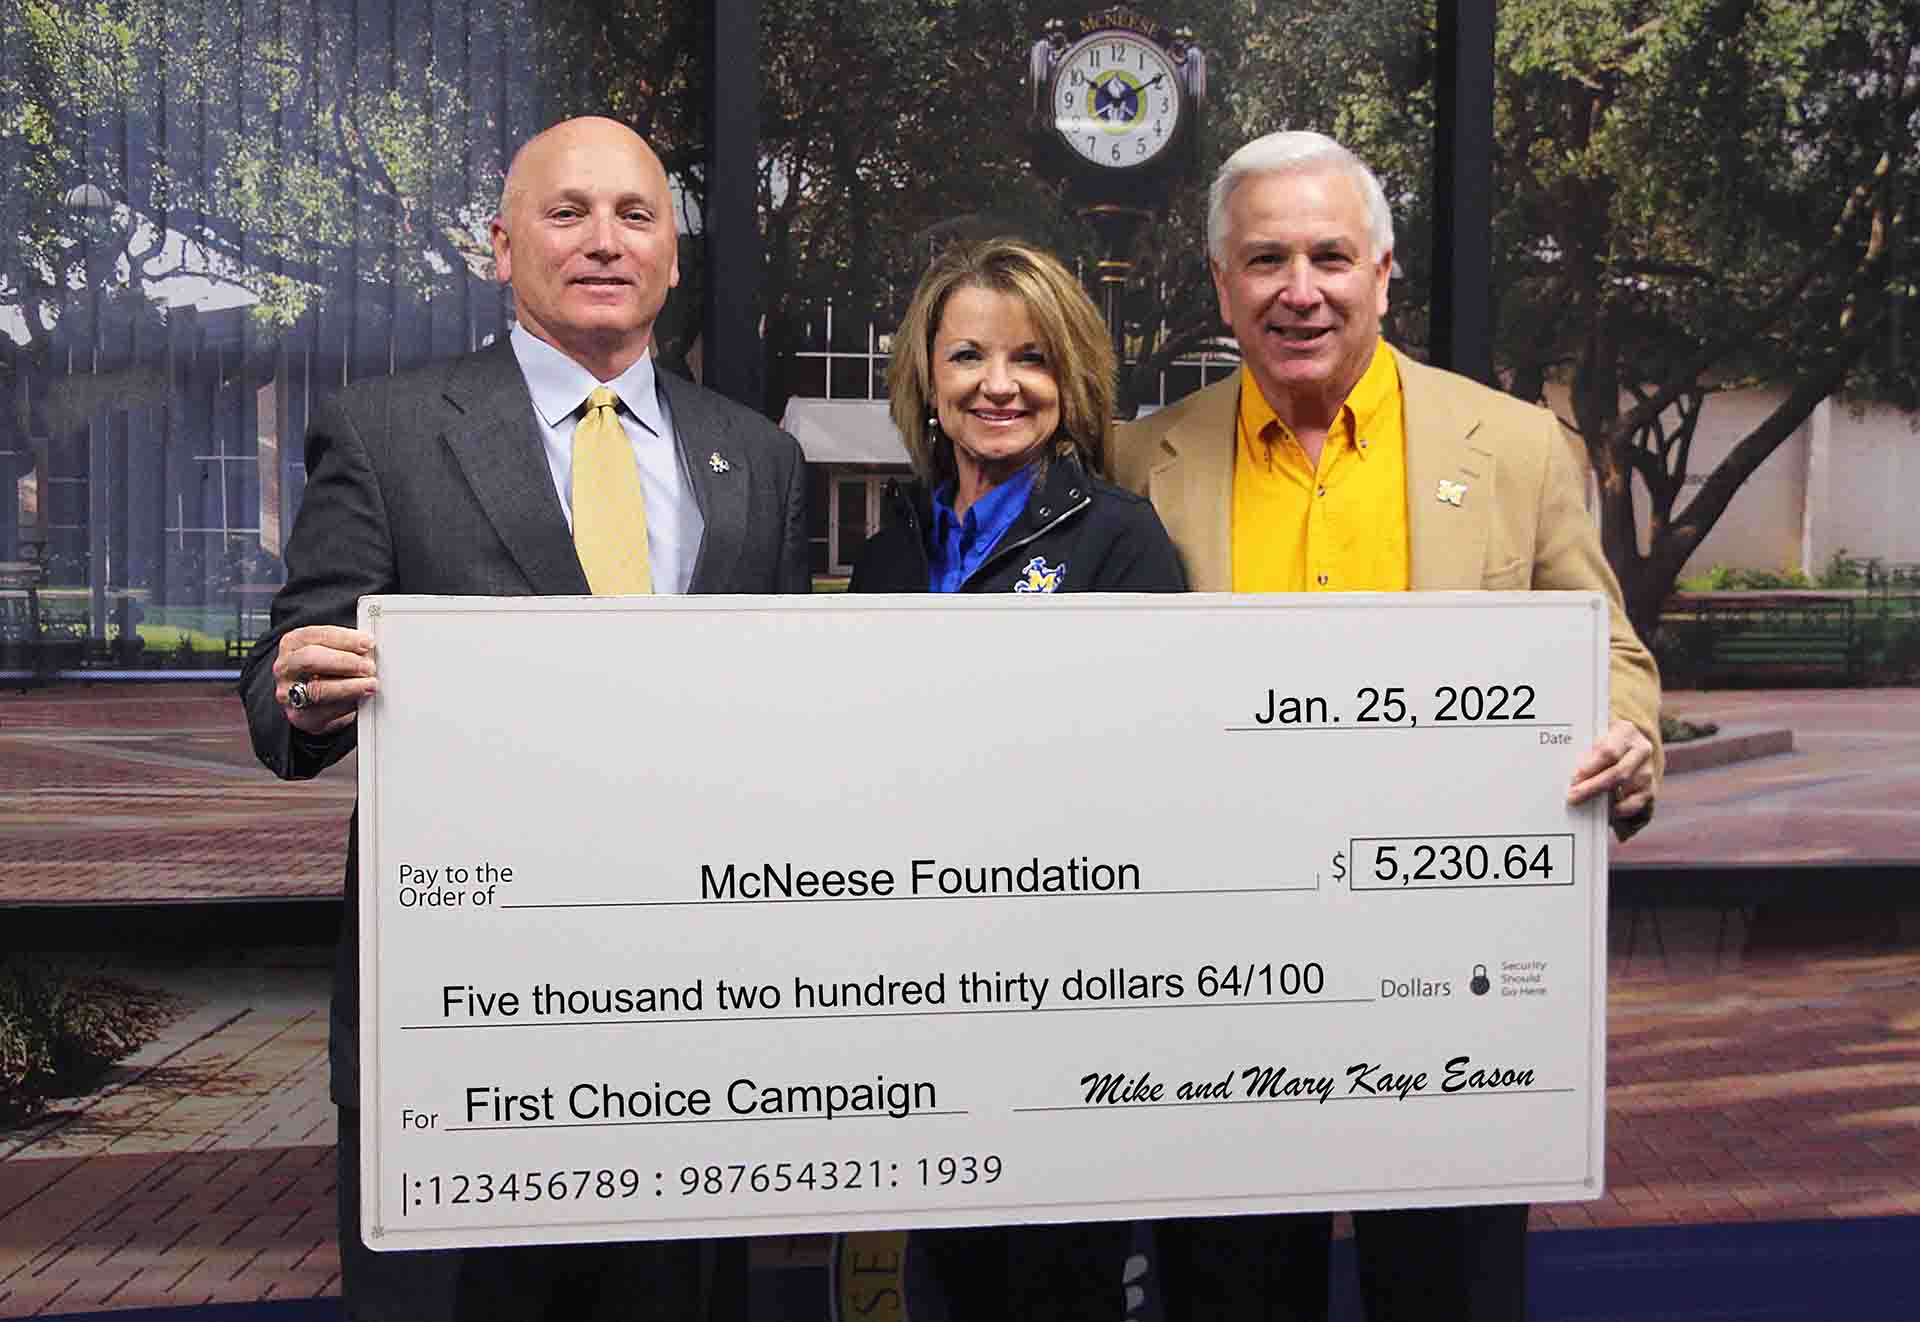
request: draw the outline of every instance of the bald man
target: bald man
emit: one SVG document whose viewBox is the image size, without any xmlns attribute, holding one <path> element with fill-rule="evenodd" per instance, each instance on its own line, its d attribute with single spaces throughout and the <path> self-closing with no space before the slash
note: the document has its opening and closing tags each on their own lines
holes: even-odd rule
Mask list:
<svg viewBox="0 0 1920 1322">
<path fill-rule="evenodd" d="M 808 592 L 804 469 L 796 442 L 760 417 L 653 365 L 653 325 L 679 274 L 669 186 L 659 160 L 638 135 L 612 120 L 585 117 L 560 123 L 525 143 L 512 162 L 492 233 L 498 279 L 512 287 L 516 323 L 508 339 L 471 355 L 349 388 L 315 408 L 307 439 L 307 491 L 286 548 L 287 581 L 274 601 L 271 630 L 250 654 L 239 685 L 257 755 L 282 779 L 310 778 L 353 748 L 358 706 L 379 689 L 373 638 L 350 627 L 365 594 L 589 595 L 595 573 L 575 551 L 574 514 L 593 477 L 574 483 L 574 435 L 596 387 L 610 387 L 644 501 L 644 536 L 635 525 L 623 555 L 645 544 L 653 592 Z M 699 1243 L 371 1254 L 358 1232 L 357 836 L 350 826 L 330 1037 L 331 1091 L 339 1112 L 340 1213 L 344 1316 L 356 1320 L 690 1319 L 700 1315 Z"/>
</svg>

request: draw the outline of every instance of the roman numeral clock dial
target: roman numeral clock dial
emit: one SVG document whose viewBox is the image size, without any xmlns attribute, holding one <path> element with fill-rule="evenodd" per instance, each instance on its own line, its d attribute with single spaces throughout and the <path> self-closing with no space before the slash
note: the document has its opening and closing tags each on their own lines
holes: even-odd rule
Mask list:
<svg viewBox="0 0 1920 1322">
<path fill-rule="evenodd" d="M 1088 35 L 1066 50 L 1055 67 L 1052 84 L 1052 125 L 1066 146 L 1089 164 L 1113 170 L 1132 170 L 1153 162 L 1175 141 L 1184 109 L 1178 70 L 1159 46 L 1125 32 L 1105 31 Z"/>
</svg>

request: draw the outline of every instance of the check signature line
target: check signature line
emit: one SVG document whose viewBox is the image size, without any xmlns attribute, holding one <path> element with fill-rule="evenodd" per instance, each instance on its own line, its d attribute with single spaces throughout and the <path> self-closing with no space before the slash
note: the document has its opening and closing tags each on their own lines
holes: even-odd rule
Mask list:
<svg viewBox="0 0 1920 1322">
<path fill-rule="evenodd" d="M 1553 1095 L 1575 1093 L 1581 1090 L 1571 1087 L 1525 1089 L 1489 1089 L 1448 1093 L 1414 1092 L 1403 1098 L 1396 1092 L 1373 1094 L 1351 1094 L 1322 1099 L 1316 1095 L 1276 1098 L 1251 1098 L 1133 1103 L 1122 1102 L 1012 1108 L 1015 1113 L 1036 1113 L 1102 1111 L 1122 1112 L 1127 1110 L 1258 1105 L 1360 1101 L 1400 1101 L 1487 1096 Z"/>
<path fill-rule="evenodd" d="M 957 1017 L 986 1015 L 1103 1012 L 1122 1010 L 1163 1010 L 1360 1005 L 1377 1003 L 1378 997 L 1253 1000 L 1224 999 L 1183 1002 L 1060 1006 L 1037 1008 L 1010 1006 L 970 1009 L 909 1010 L 876 1012 L 755 1015 L 675 1016 L 589 1020 L 521 1020 L 511 1021 L 411 1024 L 399 1025 L 400 1031 L 439 1031 L 469 1029 L 506 1029 L 637 1026 L 671 1024 L 746 1023 L 789 1021 L 888 1019 L 919 1017 Z"/>
<path fill-rule="evenodd" d="M 1310 892 L 1320 888 L 1314 883 L 1273 886 L 1093 892 L 1010 893 L 938 895 L 912 895 L 769 898 L 722 900 L 643 901 L 568 901 L 501 904 L 498 908 L 515 910 L 656 907 L 744 907 L 757 905 L 843 903 L 1036 900 L 1053 899 L 1083 899 L 1096 893 L 1102 900 L 1153 896 L 1255 895 Z"/>
</svg>

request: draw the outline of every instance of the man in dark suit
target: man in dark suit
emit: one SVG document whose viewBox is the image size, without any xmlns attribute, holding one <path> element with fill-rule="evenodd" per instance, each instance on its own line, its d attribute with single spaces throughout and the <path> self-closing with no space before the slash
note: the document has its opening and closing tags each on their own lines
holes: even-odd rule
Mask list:
<svg viewBox="0 0 1920 1322">
<path fill-rule="evenodd" d="M 287 581 L 275 599 L 271 630 L 247 659 L 240 686 L 257 755 L 281 778 L 310 778 L 353 748 L 358 706 L 379 690 L 372 637 L 350 627 L 363 594 L 579 595 L 630 592 L 807 592 L 803 463 L 796 442 L 755 414 L 652 366 L 652 326 L 678 273 L 670 191 L 660 161 L 634 132 L 608 119 L 586 118 L 561 123 L 530 140 L 514 158 L 492 231 L 499 278 L 513 287 L 517 325 L 507 341 L 465 357 L 349 389 L 316 408 L 307 440 L 308 488 L 286 549 Z M 330 1042 L 333 1099 L 338 1107 L 343 1305 L 348 1319 L 673 1319 L 698 1317 L 704 1290 L 699 1242 L 372 1254 L 358 1233 L 357 851 L 350 827 Z"/>
</svg>

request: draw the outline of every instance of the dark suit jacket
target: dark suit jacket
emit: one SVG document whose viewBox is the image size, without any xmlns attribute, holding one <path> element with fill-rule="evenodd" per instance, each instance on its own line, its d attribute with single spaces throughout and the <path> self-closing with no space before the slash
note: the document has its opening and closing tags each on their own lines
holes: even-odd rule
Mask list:
<svg viewBox="0 0 1920 1322">
<path fill-rule="evenodd" d="M 588 588 L 540 443 L 531 400 L 510 345 L 505 339 L 486 350 L 383 380 L 361 383 L 319 404 L 308 430 L 306 494 L 284 553 L 288 579 L 274 600 L 271 631 L 255 646 L 243 669 L 240 688 L 256 753 L 274 773 L 286 779 L 310 778 L 353 748 L 353 726 L 329 739 L 308 738 L 292 728 L 276 700 L 272 665 L 282 634 L 306 624 L 353 625 L 360 596 L 381 593 L 465 595 L 588 595 Z M 782 593 L 808 591 L 804 465 L 796 442 L 759 416 L 664 370 L 659 380 L 705 526 L 689 589 L 690 593 Z M 336 969 L 330 1042 L 333 1098 L 340 1106 L 358 1106 L 357 979 L 357 831 L 349 827 L 344 890 L 346 907 Z M 726 471 L 716 473 L 711 455 L 721 455 Z"/>
</svg>

